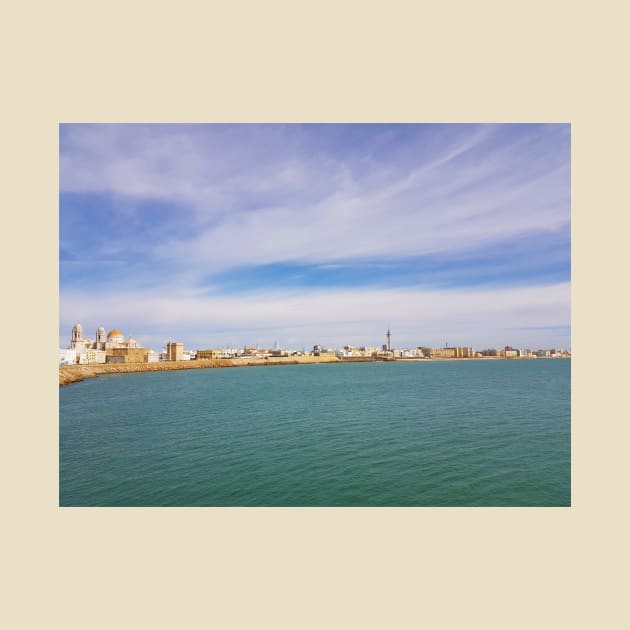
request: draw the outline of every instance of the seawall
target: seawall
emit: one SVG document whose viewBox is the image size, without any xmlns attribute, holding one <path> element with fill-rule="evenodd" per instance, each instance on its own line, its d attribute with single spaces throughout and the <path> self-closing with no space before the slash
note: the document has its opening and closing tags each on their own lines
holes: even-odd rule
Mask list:
<svg viewBox="0 0 630 630">
<path fill-rule="evenodd" d="M 181 361 L 150 363 L 104 364 L 59 366 L 59 385 L 61 386 L 106 374 L 180 370 L 201 369 L 247 366 L 288 365 L 339 362 L 339 358 L 333 357 L 272 357 L 261 359 L 242 358 L 217 360 Z"/>
<path fill-rule="evenodd" d="M 458 361 L 477 361 L 498 360 L 502 361 L 521 360 L 534 360 L 529 357 L 516 357 L 512 358 L 496 357 L 447 358 L 435 357 L 430 359 L 424 358 L 405 358 L 389 359 L 366 357 L 357 357 L 341 359 L 335 356 L 296 356 L 292 357 L 242 358 L 214 360 L 180 361 L 148 363 L 71 365 L 59 367 L 59 385 L 61 386 L 106 374 L 199 369 L 250 366 L 291 365 L 323 363 L 344 363 L 384 361 L 408 362 L 417 361 L 423 362 Z"/>
</svg>

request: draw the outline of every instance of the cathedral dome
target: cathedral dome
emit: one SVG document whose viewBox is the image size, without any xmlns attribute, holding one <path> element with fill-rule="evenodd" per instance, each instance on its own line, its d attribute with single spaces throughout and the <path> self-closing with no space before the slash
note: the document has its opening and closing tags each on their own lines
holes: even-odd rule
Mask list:
<svg viewBox="0 0 630 630">
<path fill-rule="evenodd" d="M 119 330 L 117 329 L 113 329 L 108 333 L 107 338 L 110 339 L 114 337 L 123 337 L 123 333 Z"/>
</svg>

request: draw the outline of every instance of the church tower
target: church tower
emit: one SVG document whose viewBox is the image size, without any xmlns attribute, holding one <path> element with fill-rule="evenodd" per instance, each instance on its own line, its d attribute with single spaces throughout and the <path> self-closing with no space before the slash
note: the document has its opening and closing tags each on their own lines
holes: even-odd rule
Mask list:
<svg viewBox="0 0 630 630">
<path fill-rule="evenodd" d="M 83 348 L 85 344 L 85 340 L 82 327 L 80 323 L 76 323 L 72 330 L 71 341 L 71 349 L 79 349 Z"/>
<path fill-rule="evenodd" d="M 96 332 L 95 345 L 95 349 L 105 350 L 106 337 L 106 333 L 104 327 L 99 327 Z"/>
</svg>

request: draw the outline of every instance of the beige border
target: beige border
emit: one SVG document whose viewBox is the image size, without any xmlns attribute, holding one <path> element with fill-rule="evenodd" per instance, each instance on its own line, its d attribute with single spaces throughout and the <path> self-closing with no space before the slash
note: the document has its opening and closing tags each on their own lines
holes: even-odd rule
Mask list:
<svg viewBox="0 0 630 630">
<path fill-rule="evenodd" d="M 620 627 L 626 614 L 621 597 L 626 571 L 617 554 L 627 548 L 622 507 L 627 496 L 627 423 L 619 424 L 625 369 L 614 354 L 600 354 L 625 342 L 626 314 L 611 303 L 617 248 L 627 247 L 624 231 L 606 227 L 613 211 L 626 212 L 627 153 L 617 142 L 627 130 L 628 103 L 621 91 L 627 71 L 627 22 L 615 3 L 604 1 L 589 11 L 569 2 L 515 4 L 510 10 L 505 2 L 441 3 L 315 3 L 234 3 L 230 9 L 199 3 L 112 2 L 99 5 L 65 1 L 3 10 L 0 21 L 3 71 L 4 214 L 4 269 L 9 298 L 3 317 L 12 359 L 3 366 L 7 402 L 3 425 L 5 501 L 3 523 L 4 628 L 161 628 L 209 626 L 233 628 L 360 627 L 519 628 Z M 573 508 L 562 509 L 58 509 L 57 504 L 57 369 L 46 357 L 57 355 L 57 122 L 72 121 L 394 121 L 570 121 L 573 125 L 573 400 Z"/>
</svg>

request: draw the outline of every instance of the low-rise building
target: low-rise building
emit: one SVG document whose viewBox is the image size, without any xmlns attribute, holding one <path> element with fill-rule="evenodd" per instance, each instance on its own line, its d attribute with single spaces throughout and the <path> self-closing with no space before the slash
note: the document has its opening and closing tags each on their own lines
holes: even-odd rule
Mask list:
<svg viewBox="0 0 630 630">
<path fill-rule="evenodd" d="M 147 363 L 148 361 L 149 349 L 145 348 L 114 348 L 106 350 L 107 357 L 106 362 L 111 363 Z M 115 359 L 111 357 L 119 357 Z"/>
<path fill-rule="evenodd" d="M 77 355 L 81 364 L 102 364 L 106 363 L 106 351 L 92 348 L 85 348 L 87 349 L 78 350 Z"/>
<path fill-rule="evenodd" d="M 440 348 L 434 350 L 432 356 L 439 358 L 456 358 L 456 348 L 452 347 L 450 348 Z"/>
<path fill-rule="evenodd" d="M 196 354 L 197 360 L 212 360 L 220 358 L 222 351 L 221 349 L 207 349 L 203 350 L 197 350 Z"/>
<path fill-rule="evenodd" d="M 481 354 L 481 356 L 488 357 L 495 357 L 499 356 L 499 351 L 496 349 L 492 348 L 490 349 L 485 349 L 480 351 L 479 354 Z"/>
<path fill-rule="evenodd" d="M 377 355 L 379 351 L 379 348 L 375 346 L 361 346 L 363 347 L 359 347 L 359 349 L 365 357 L 372 357 Z"/>
<path fill-rule="evenodd" d="M 269 351 L 269 353 L 271 357 L 288 357 L 290 356 L 290 352 L 289 350 L 277 349 L 273 349 Z"/>
<path fill-rule="evenodd" d="M 432 356 L 443 358 L 473 358 L 475 355 L 475 350 L 471 347 L 464 347 L 455 346 L 443 348 L 432 350 Z"/>
<path fill-rule="evenodd" d="M 403 349 L 399 351 L 400 358 L 424 358 L 423 351 L 419 348 L 414 348 L 412 349 Z"/>
<path fill-rule="evenodd" d="M 59 349 L 59 365 L 72 365 L 76 364 L 77 357 L 75 349 L 72 348 L 68 349 Z"/>
</svg>

